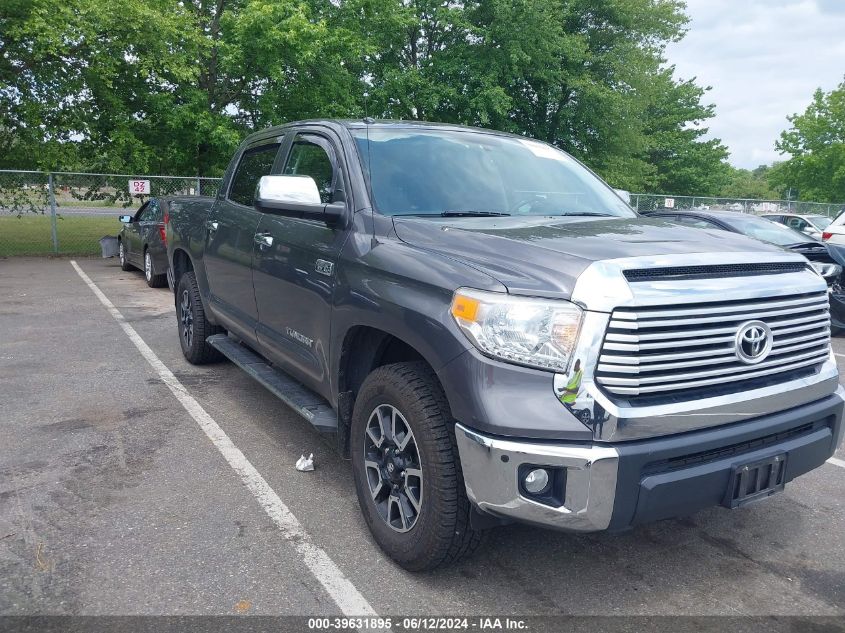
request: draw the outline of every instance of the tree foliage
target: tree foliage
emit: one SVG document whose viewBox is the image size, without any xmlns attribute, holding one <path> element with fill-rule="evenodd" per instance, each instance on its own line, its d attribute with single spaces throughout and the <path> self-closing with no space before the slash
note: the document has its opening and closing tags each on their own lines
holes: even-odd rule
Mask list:
<svg viewBox="0 0 845 633">
<path fill-rule="evenodd" d="M 845 81 L 835 89 L 827 93 L 819 89 L 815 92 L 812 102 L 804 112 L 789 117 L 791 128 L 783 132 L 776 146 L 779 151 L 791 155 L 790 159 L 774 166 L 769 176 L 772 185 L 783 191 L 790 190 L 797 191 L 799 199 L 826 202 L 840 202 L 845 200 Z"/>
<path fill-rule="evenodd" d="M 713 107 L 701 104 L 706 92 L 691 81 L 678 81 L 662 57 L 666 44 L 682 36 L 686 20 L 680 0 L 236 0 L 6 0 L 0 8 L 0 162 L 2 166 L 219 175 L 238 140 L 248 132 L 272 124 L 309 117 L 377 117 L 423 119 L 478 125 L 537 137 L 571 152 L 618 187 L 679 193 L 711 194 L 729 179 L 725 147 L 717 140 L 703 140 Z"/>
<path fill-rule="evenodd" d="M 728 179 L 721 191 L 720 195 L 725 197 L 745 199 L 779 200 L 782 196 L 781 192 L 771 186 L 769 182 L 770 167 L 766 165 L 761 165 L 753 170 L 741 169 L 729 167 Z"/>
</svg>

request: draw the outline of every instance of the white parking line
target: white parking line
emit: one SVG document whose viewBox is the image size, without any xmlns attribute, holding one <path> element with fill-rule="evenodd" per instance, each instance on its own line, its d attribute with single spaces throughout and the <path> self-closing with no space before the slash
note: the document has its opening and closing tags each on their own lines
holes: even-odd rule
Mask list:
<svg viewBox="0 0 845 633">
<path fill-rule="evenodd" d="M 302 558 L 305 565 L 318 580 L 346 616 L 359 615 L 376 616 L 376 612 L 354 585 L 348 580 L 326 552 L 316 545 L 298 520 L 261 475 L 213 419 L 191 395 L 174 375 L 163 363 L 99 288 L 86 274 L 75 261 L 71 260 L 71 264 L 79 275 L 110 313 L 154 370 L 227 461 L 285 537 Z"/>
<path fill-rule="evenodd" d="M 836 356 L 845 358 L 845 354 L 835 353 L 834 351 L 834 355 Z"/>
<path fill-rule="evenodd" d="M 827 460 L 830 464 L 841 467 L 841 468 L 845 468 L 845 460 L 837 459 L 839 458 L 834 458 L 832 457 Z"/>
</svg>

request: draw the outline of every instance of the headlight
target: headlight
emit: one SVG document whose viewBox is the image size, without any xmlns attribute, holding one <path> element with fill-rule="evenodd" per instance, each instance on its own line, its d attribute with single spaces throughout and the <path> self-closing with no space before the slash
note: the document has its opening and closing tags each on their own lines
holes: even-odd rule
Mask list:
<svg viewBox="0 0 845 633">
<path fill-rule="evenodd" d="M 451 312 L 457 323 L 468 338 L 481 352 L 505 361 L 549 370 L 566 371 L 577 340 L 583 313 L 579 307 L 567 301 L 538 299 L 460 288 L 453 297 Z"/>
</svg>

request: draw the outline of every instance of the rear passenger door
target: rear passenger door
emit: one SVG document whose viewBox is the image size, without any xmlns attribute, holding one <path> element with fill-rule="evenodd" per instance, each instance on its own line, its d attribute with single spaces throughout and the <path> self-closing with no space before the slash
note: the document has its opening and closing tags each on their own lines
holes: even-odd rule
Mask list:
<svg viewBox="0 0 845 633">
<path fill-rule="evenodd" d="M 147 207 L 141 215 L 139 219 L 139 231 L 140 241 L 138 255 L 143 262 L 143 251 L 144 247 L 156 239 L 155 233 L 158 232 L 159 225 L 162 221 L 162 214 L 160 204 L 157 199 L 151 199 Z"/>
<path fill-rule="evenodd" d="M 258 314 L 252 280 L 252 263 L 255 235 L 262 214 L 253 207 L 254 193 L 261 176 L 272 174 L 281 143 L 281 138 L 258 140 L 244 149 L 233 172 L 226 190 L 221 193 L 206 220 L 206 243 L 204 253 L 205 266 L 210 293 L 210 307 L 222 325 L 242 338 L 254 342 Z"/>
<path fill-rule="evenodd" d="M 331 395 L 328 368 L 328 356 L 333 292 L 336 278 L 336 264 L 339 253 L 348 234 L 348 229 L 329 227 L 323 221 L 264 213 L 257 232 L 266 242 L 256 246 L 253 278 L 259 316 L 258 338 L 263 354 L 280 365 L 327 399 Z M 340 151 L 331 136 L 315 133 L 299 133 L 293 138 L 283 169 L 284 174 L 311 176 L 315 180 L 323 203 L 347 201 L 345 182 L 349 181 L 338 159 Z"/>
</svg>

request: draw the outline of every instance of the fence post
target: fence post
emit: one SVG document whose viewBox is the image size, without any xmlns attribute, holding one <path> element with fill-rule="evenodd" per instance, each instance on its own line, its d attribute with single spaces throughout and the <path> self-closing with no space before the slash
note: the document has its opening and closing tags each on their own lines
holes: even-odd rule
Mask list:
<svg viewBox="0 0 845 633">
<path fill-rule="evenodd" d="M 197 176 L 196 181 L 196 195 L 200 196 L 201 194 L 201 180 L 199 176 Z"/>
<path fill-rule="evenodd" d="M 48 175 L 48 183 L 49 199 L 51 210 L 51 233 L 53 249 L 54 254 L 58 254 L 59 250 L 59 246 L 57 232 L 57 227 L 56 206 L 53 175 L 51 171 Z"/>
</svg>

